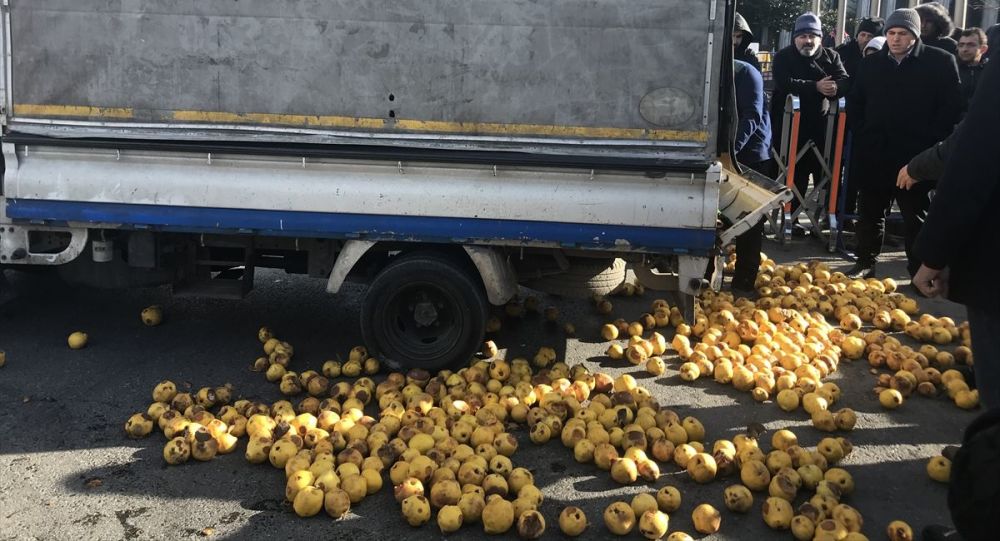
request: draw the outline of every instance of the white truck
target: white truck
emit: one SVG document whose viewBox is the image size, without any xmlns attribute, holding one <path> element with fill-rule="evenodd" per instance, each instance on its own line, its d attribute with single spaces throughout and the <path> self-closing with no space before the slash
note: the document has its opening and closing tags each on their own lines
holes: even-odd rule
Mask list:
<svg viewBox="0 0 1000 541">
<path fill-rule="evenodd" d="M 332 294 L 349 278 L 369 282 L 360 322 L 367 345 L 392 364 L 435 369 L 465 360 L 480 346 L 490 304 L 501 305 L 516 295 L 520 284 L 563 295 L 605 294 L 621 284 L 627 263 L 649 288 L 677 290 L 687 301 L 707 285 L 706 270 L 718 247 L 787 197 L 786 190 L 750 182 L 723 167 L 731 118 L 730 10 L 722 0 L 349 0 L 240 0 L 236 2 L 181 2 L 169 0 L 2 0 L 0 83 L 4 173 L 0 193 L 0 269 L 56 265 L 64 279 L 89 286 L 118 288 L 173 284 L 174 293 L 241 298 L 252 289 L 255 268 L 277 268 L 325 279 Z M 716 227 L 721 208 L 735 225 L 724 231 Z"/>
</svg>

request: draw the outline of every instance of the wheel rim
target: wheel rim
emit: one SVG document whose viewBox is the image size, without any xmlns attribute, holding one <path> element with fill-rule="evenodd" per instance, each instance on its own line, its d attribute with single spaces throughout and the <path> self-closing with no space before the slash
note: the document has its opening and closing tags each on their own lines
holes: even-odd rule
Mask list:
<svg viewBox="0 0 1000 541">
<path fill-rule="evenodd" d="M 461 313 L 457 308 L 459 302 L 455 295 L 436 284 L 425 282 L 415 282 L 402 287 L 386 300 L 384 311 L 385 317 L 380 317 L 382 333 L 391 349 L 408 352 L 416 360 L 430 361 L 448 354 L 455 346 L 462 334 L 463 319 Z"/>
</svg>

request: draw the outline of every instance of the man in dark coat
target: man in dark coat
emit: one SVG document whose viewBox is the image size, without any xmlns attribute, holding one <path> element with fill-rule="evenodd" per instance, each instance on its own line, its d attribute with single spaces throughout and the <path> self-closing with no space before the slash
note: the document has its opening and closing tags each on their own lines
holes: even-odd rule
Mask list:
<svg viewBox="0 0 1000 541">
<path fill-rule="evenodd" d="M 860 188 L 859 219 L 856 229 L 858 262 L 848 273 L 851 277 L 873 277 L 884 237 L 885 221 L 894 199 L 898 202 L 904 221 L 904 238 L 910 276 L 916 272 L 920 263 L 913 253 L 912 246 L 928 209 L 931 183 L 919 183 L 908 191 L 896 188 L 897 174 L 914 156 L 947 137 L 959 119 L 961 106 L 958 72 L 955 57 L 939 49 L 924 45 L 919 39 L 920 19 L 914 9 L 898 9 L 888 18 L 886 24 L 886 46 L 879 52 L 865 58 L 862 62 L 848 98 L 848 109 L 854 135 L 852 153 L 851 178 Z"/>
<path fill-rule="evenodd" d="M 871 39 L 882 35 L 884 24 L 883 18 L 863 18 L 858 25 L 857 31 L 853 39 L 843 43 L 835 49 L 839 55 L 847 73 L 851 77 L 856 76 L 857 70 L 864 55 L 864 51 Z"/>
<path fill-rule="evenodd" d="M 761 73 L 761 66 L 759 60 L 756 55 L 749 47 L 754 40 L 754 36 L 747 22 L 742 15 L 737 12 L 735 15 L 735 24 L 732 38 L 734 50 L 734 59 L 748 63 Z"/>
<path fill-rule="evenodd" d="M 814 141 L 821 150 L 824 146 L 826 125 L 824 115 L 828 112 L 831 100 L 836 100 L 846 93 L 847 74 L 836 50 L 821 47 L 822 32 L 819 18 L 814 13 L 806 13 L 797 19 L 793 33 L 793 43 L 776 54 L 773 63 L 774 91 L 771 106 L 772 141 L 775 146 L 780 145 L 783 137 L 781 133 L 785 102 L 788 95 L 796 95 L 800 98 L 801 116 L 797 148 L 802 148 L 810 140 Z M 818 178 L 822 172 L 821 164 L 813 152 L 809 152 L 796 166 L 794 184 L 803 197 L 808 187 L 810 174 Z M 793 208 L 797 208 L 799 204 L 797 197 L 793 202 Z"/>
<path fill-rule="evenodd" d="M 734 60 L 734 82 L 736 94 L 738 125 L 734 141 L 737 161 L 742 164 L 766 176 L 773 178 L 775 165 L 770 156 L 771 132 L 769 117 L 766 107 L 766 101 L 761 74 L 750 64 L 739 60 Z M 764 219 L 734 240 L 737 254 L 737 260 L 732 282 L 732 289 L 737 296 L 749 297 L 754 288 L 758 273 L 759 260 L 762 244 Z"/>
<path fill-rule="evenodd" d="M 958 46 L 958 62 L 963 100 L 963 112 L 967 107 L 975 92 L 984 67 L 983 56 L 988 50 L 988 39 L 985 32 L 981 28 L 973 27 L 961 31 Z"/>
<path fill-rule="evenodd" d="M 957 42 L 951 36 L 955 28 L 946 7 L 938 2 L 931 2 L 915 7 L 921 20 L 921 27 L 920 38 L 924 45 L 938 48 L 957 56 Z"/>
<path fill-rule="evenodd" d="M 1000 205 L 1000 139 L 995 135 L 1000 122 L 1000 66 L 988 65 L 967 116 L 943 149 L 947 154 L 944 171 L 924 225 L 914 245 L 914 252 L 922 264 L 914 277 L 914 284 L 928 295 L 941 294 L 967 306 L 975 357 L 976 382 L 982 403 L 988 408 L 1000 408 L 1000 286 L 994 266 L 1000 253 L 1000 235 L 994 234 L 996 213 Z"/>
</svg>

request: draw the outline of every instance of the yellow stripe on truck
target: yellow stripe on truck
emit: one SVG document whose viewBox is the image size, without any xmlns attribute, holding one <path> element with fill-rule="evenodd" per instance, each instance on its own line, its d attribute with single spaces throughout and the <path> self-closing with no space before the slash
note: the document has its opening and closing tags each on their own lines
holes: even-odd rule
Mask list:
<svg viewBox="0 0 1000 541">
<path fill-rule="evenodd" d="M 14 116 L 68 117 L 79 117 L 105 119 L 130 119 L 134 117 L 133 108 L 98 107 L 61 105 L 29 104 L 14 104 L 13 109 Z"/>
<path fill-rule="evenodd" d="M 556 125 L 434 121 L 407 119 L 397 119 L 393 121 L 377 118 L 259 113 L 240 113 L 209 111 L 180 110 L 167 113 L 168 120 L 180 122 L 219 124 L 249 124 L 356 129 L 386 130 L 393 129 L 412 132 L 477 135 L 491 135 L 516 137 L 533 136 L 606 139 L 707 142 L 708 131 L 695 131 L 625 128 L 569 126 Z M 19 117 L 83 117 L 93 119 L 133 119 L 134 115 L 132 108 L 109 108 L 78 106 L 18 104 L 14 106 L 14 116 Z"/>
<path fill-rule="evenodd" d="M 240 124 L 289 125 L 307 127 L 327 127 L 350 128 L 385 129 L 386 120 L 374 118 L 360 118 L 341 116 L 326 116 L 256 113 L 238 113 L 203 111 L 174 111 L 171 116 L 172 120 L 187 122 L 221 123 Z"/>
</svg>

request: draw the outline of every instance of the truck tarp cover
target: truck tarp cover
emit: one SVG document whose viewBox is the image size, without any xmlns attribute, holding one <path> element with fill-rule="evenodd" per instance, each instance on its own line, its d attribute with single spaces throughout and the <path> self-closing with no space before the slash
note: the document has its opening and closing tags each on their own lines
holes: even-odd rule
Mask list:
<svg viewBox="0 0 1000 541">
<path fill-rule="evenodd" d="M 561 154 L 633 156 L 706 162 L 714 159 L 718 96 L 712 79 L 719 71 L 723 8 L 712 0 L 232 0 L 10 0 L 10 80 L 6 81 L 9 131 L 66 137 L 257 140 L 402 145 L 434 148 L 523 151 Z"/>
</svg>

